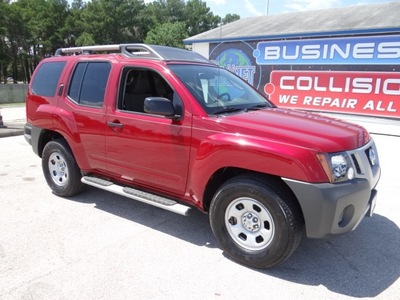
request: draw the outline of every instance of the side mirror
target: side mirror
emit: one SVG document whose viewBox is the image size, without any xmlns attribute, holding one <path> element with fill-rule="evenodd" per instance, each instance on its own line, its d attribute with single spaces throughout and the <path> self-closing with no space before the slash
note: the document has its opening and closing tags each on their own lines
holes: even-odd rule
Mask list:
<svg viewBox="0 0 400 300">
<path fill-rule="evenodd" d="M 146 97 L 144 103 L 144 112 L 151 114 L 159 115 L 172 119 L 178 119 L 182 116 L 176 115 L 174 107 L 171 100 L 161 97 Z"/>
</svg>

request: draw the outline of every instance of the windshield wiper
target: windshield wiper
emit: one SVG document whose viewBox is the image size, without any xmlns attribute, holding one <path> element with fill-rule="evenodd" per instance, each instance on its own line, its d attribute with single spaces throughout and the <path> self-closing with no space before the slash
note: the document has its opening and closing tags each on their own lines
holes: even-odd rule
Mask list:
<svg viewBox="0 0 400 300">
<path fill-rule="evenodd" d="M 212 114 L 217 115 L 225 113 L 229 113 L 234 112 L 241 111 L 245 110 L 243 108 L 233 107 L 227 107 L 222 109 L 221 109 L 214 112 L 214 113 Z"/>
<path fill-rule="evenodd" d="M 259 104 L 252 106 L 251 106 L 245 109 L 245 111 L 253 110 L 257 110 L 262 109 L 268 107 L 269 107 L 271 106 L 266 103 L 261 103 L 263 104 Z"/>
</svg>

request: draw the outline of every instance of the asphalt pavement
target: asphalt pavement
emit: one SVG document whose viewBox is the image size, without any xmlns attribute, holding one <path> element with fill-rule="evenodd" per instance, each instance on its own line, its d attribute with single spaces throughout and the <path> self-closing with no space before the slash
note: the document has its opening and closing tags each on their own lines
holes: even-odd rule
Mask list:
<svg viewBox="0 0 400 300">
<path fill-rule="evenodd" d="M 280 266 L 269 270 L 255 270 L 240 265 L 232 261 L 218 248 L 208 223 L 208 216 L 195 210 L 190 216 L 185 217 L 97 189 L 89 187 L 81 194 L 71 198 L 60 198 L 51 193 L 43 177 L 40 158 L 35 155 L 23 136 L 5 137 L 0 139 L 0 299 L 189 299 L 332 299 L 367 299 L 398 300 L 400 293 L 400 184 L 400 161 L 398 157 L 400 146 L 400 136 L 395 123 L 386 134 L 372 134 L 377 145 L 382 169 L 382 176 L 378 186 L 378 200 L 374 216 L 364 219 L 356 230 L 347 234 L 321 240 L 304 239 L 294 254 Z M 25 121 L 25 106 L 1 108 L 1 113 L 8 129 L 0 128 L 0 134 L 12 129 L 22 128 Z M 368 131 L 380 131 L 386 124 L 371 124 Z"/>
<path fill-rule="evenodd" d="M 82 194 L 69 198 L 61 198 L 52 194 L 43 177 L 40 158 L 35 155 L 23 136 L 0 138 L 0 300 L 31 299 L 228 299 L 317 299 L 332 300 L 370 298 L 382 300 L 398 300 L 400 293 L 400 213 L 400 162 L 398 158 L 400 138 L 391 136 L 373 135 L 377 144 L 383 171 L 378 187 L 378 200 L 374 216 L 364 219 L 355 231 L 343 235 L 321 240 L 304 239 L 294 254 L 280 266 L 269 270 L 256 270 L 242 266 L 226 257 L 216 243 L 208 223 L 208 216 L 196 210 L 189 216 L 185 217 L 97 189 L 88 186 Z"/>
</svg>

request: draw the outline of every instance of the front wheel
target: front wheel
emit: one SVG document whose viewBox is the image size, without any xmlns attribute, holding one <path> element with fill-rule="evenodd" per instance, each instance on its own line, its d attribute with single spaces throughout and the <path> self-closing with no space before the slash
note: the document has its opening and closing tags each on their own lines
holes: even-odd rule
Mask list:
<svg viewBox="0 0 400 300">
<path fill-rule="evenodd" d="M 268 268 L 283 262 L 295 251 L 301 239 L 303 232 L 303 220 L 299 206 L 291 193 L 278 181 L 271 183 L 258 176 L 238 176 L 224 183 L 214 196 L 210 208 L 210 224 L 215 237 L 223 250 L 234 259 L 245 265 L 256 268 Z"/>
<path fill-rule="evenodd" d="M 49 141 L 44 148 L 42 155 L 42 167 L 45 178 L 49 186 L 55 195 L 66 197 L 75 195 L 82 191 L 83 187 L 83 183 L 81 183 L 81 175 L 80 170 L 67 144 L 64 140 Z"/>
</svg>

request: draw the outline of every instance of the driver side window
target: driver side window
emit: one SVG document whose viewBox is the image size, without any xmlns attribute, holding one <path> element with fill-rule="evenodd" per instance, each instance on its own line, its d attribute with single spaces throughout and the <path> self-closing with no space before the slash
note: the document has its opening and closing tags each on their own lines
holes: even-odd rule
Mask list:
<svg viewBox="0 0 400 300">
<path fill-rule="evenodd" d="M 173 102 L 174 98 L 174 91 L 162 76 L 156 72 L 148 69 L 128 68 L 123 71 L 123 75 L 122 86 L 120 90 L 120 98 L 118 104 L 118 109 L 128 111 L 144 113 L 144 102 L 146 97 L 161 97 L 166 98 Z"/>
</svg>

